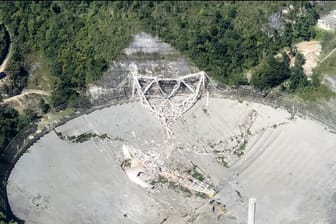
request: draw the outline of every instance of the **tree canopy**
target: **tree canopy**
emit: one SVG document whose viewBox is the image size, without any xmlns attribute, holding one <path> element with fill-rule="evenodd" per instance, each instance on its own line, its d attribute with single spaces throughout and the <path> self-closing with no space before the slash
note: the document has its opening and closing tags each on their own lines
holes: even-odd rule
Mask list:
<svg viewBox="0 0 336 224">
<path fill-rule="evenodd" d="M 51 75 L 55 77 L 53 85 L 52 104 L 57 105 L 73 100 L 78 96 L 84 93 L 88 83 L 93 82 L 98 79 L 116 57 L 121 54 L 121 50 L 128 44 L 134 34 L 140 30 L 144 30 L 158 36 L 191 58 L 196 65 L 212 76 L 228 84 L 247 84 L 244 72 L 252 67 L 258 65 L 263 58 L 274 54 L 283 47 L 289 46 L 296 41 L 311 39 L 314 35 L 313 27 L 318 17 L 314 5 L 308 2 L 265 2 L 261 4 L 257 2 L 237 2 L 233 1 L 213 2 L 189 2 L 169 1 L 147 2 L 133 1 L 107 2 L 93 1 L 69 2 L 55 1 L 51 2 L 19 1 L 0 2 L 0 20 L 6 25 L 12 37 L 13 49 L 13 60 L 9 69 L 14 73 L 22 74 L 27 56 L 35 52 L 40 52 L 48 61 L 51 69 Z M 282 31 L 268 28 L 269 32 L 264 32 L 267 25 L 268 17 L 273 13 L 281 11 L 282 7 L 294 4 L 294 9 L 286 16 Z M 19 92 L 25 79 L 19 79 L 17 88 Z"/>
</svg>

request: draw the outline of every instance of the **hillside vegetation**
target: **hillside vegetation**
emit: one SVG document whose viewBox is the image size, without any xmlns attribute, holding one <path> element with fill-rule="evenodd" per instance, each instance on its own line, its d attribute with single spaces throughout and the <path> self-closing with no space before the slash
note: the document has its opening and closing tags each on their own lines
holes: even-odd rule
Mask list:
<svg viewBox="0 0 336 224">
<path fill-rule="evenodd" d="M 194 63 L 213 77 L 232 85 L 246 84 L 245 72 L 249 69 L 257 65 L 263 58 L 276 53 L 282 48 L 300 40 L 308 40 L 315 36 L 312 27 L 316 22 L 317 16 L 314 6 L 307 2 L 229 2 L 121 2 L 23 2 L 1 2 L 0 7 L 0 19 L 8 28 L 12 38 L 13 48 L 13 58 L 8 70 L 20 76 L 25 76 L 28 55 L 40 54 L 47 59 L 51 75 L 55 77 L 52 86 L 53 93 L 51 101 L 54 106 L 73 100 L 85 91 L 87 84 L 100 78 L 101 74 L 107 69 L 111 61 L 118 56 L 131 39 L 132 35 L 140 30 L 144 30 L 159 36 L 164 41 L 169 43 L 192 59 Z M 279 31 L 267 25 L 269 16 L 273 13 L 279 12 L 281 8 L 292 4 L 295 8 L 286 16 L 287 21 Z"/>
<path fill-rule="evenodd" d="M 10 41 L 8 31 L 7 32 L 4 26 L 5 25 L 0 25 L 0 62 L 2 62 L 5 58 L 9 51 L 9 47 Z"/>
</svg>

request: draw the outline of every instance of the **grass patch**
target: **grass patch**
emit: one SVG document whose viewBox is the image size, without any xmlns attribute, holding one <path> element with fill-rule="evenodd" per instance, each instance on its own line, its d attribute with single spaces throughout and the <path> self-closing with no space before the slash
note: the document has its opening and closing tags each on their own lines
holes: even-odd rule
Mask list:
<svg viewBox="0 0 336 224">
<path fill-rule="evenodd" d="M 336 94 L 333 92 L 326 86 L 322 84 L 316 87 L 312 86 L 310 86 L 304 87 L 297 90 L 296 95 L 300 98 L 306 101 L 311 101 L 315 102 L 322 99 L 328 100 L 331 98 L 336 96 Z"/>
<path fill-rule="evenodd" d="M 311 40 L 321 41 L 323 37 L 326 33 L 329 33 L 329 31 L 322 29 L 317 26 L 314 27 L 315 33 L 316 34 L 315 37 Z"/>
<path fill-rule="evenodd" d="M 67 109 L 62 111 L 56 112 L 54 112 L 52 111 L 44 115 L 40 122 L 38 124 L 39 129 L 41 130 L 46 127 L 48 126 L 52 126 L 56 123 L 62 120 L 67 117 L 74 115 L 75 111 L 71 108 L 67 108 Z"/>
<path fill-rule="evenodd" d="M 316 27 L 315 26 L 316 34 L 315 40 L 317 40 L 321 42 L 322 49 L 320 57 L 321 60 L 327 56 L 332 50 L 336 48 L 336 37 L 335 32 L 323 30 L 323 29 Z M 336 56 L 336 52 L 332 54 L 325 60 L 321 63 L 319 63 L 315 69 L 314 69 L 317 75 L 321 76 L 325 74 L 335 74 L 336 76 L 336 62 L 335 64 Z"/>
<path fill-rule="evenodd" d="M 52 83 L 54 78 L 50 74 L 50 69 L 46 59 L 43 57 L 41 53 L 35 53 L 28 55 L 26 60 L 28 65 L 28 67 L 30 74 L 28 79 L 27 86 L 26 88 L 31 89 L 37 89 L 46 91 L 50 91 L 52 89 L 51 84 Z"/>
<path fill-rule="evenodd" d="M 334 93 L 326 86 L 322 84 L 316 85 L 310 85 L 297 89 L 295 95 L 304 100 L 313 101 L 315 102 L 322 99 L 328 100 L 333 97 L 335 97 L 335 93 Z M 336 48 L 336 37 L 335 32 L 329 31 L 316 27 L 315 26 L 316 35 L 315 40 L 320 40 L 322 47 L 322 51 L 320 57 L 321 60 L 328 55 L 332 50 Z M 323 76 L 327 74 L 332 76 L 336 76 L 336 51 L 327 58 L 327 59 L 320 63 L 315 67 L 313 77 L 315 74 L 320 83 L 321 79 L 322 81 Z M 336 8 L 336 3 L 335 6 Z"/>
<path fill-rule="evenodd" d="M 323 99 L 328 100 L 331 98 L 336 96 L 334 92 L 332 92 L 326 85 L 320 84 L 318 85 L 311 85 L 301 88 L 296 91 L 296 95 L 301 99 L 311 101 L 315 101 Z M 316 27 L 315 29 L 317 34 L 315 39 L 320 41 L 322 46 L 322 51 L 320 56 L 320 60 L 324 59 L 333 49 L 336 49 L 336 33 L 331 31 L 327 31 Z M 314 74 L 319 81 L 320 82 L 326 74 L 327 75 L 332 76 L 336 76 L 336 50 L 330 56 L 321 63 L 318 64 L 314 70 Z M 335 6 L 336 8 L 336 3 Z"/>
<path fill-rule="evenodd" d="M 333 46 L 335 45 L 334 40 L 335 40 L 334 33 L 333 31 L 326 30 L 321 28 L 317 26 L 314 27 L 315 33 L 316 34 L 315 36 L 312 40 L 320 41 L 323 47 L 327 48 L 328 47 Z"/>
<path fill-rule="evenodd" d="M 321 63 L 315 68 L 315 72 L 320 76 L 326 74 L 327 74 L 335 76 L 336 74 L 336 51 L 325 60 Z"/>
<path fill-rule="evenodd" d="M 332 50 L 336 48 L 336 37 L 335 32 L 327 31 L 316 27 L 315 29 L 317 34 L 315 39 L 320 41 L 322 46 L 322 49 L 320 57 L 321 60 L 327 56 Z M 335 64 L 336 56 L 336 52 L 332 54 L 325 60 L 321 63 L 319 63 L 315 69 L 314 68 L 316 74 L 320 76 L 327 74 L 336 75 L 336 62 Z"/>
</svg>

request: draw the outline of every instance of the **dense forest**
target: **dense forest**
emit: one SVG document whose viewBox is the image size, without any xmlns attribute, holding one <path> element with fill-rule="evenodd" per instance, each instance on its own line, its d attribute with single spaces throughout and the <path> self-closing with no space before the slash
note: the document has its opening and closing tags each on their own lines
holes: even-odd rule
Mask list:
<svg viewBox="0 0 336 224">
<path fill-rule="evenodd" d="M 129 42 L 133 34 L 140 30 L 144 30 L 158 36 L 191 58 L 195 64 L 212 76 L 228 84 L 246 84 L 247 80 L 243 74 L 246 70 L 259 64 L 262 59 L 277 52 L 284 47 L 290 47 L 295 42 L 302 40 L 308 40 L 314 36 L 313 26 L 316 22 L 318 17 L 315 7 L 308 2 L 265 2 L 261 4 L 257 2 L 183 2 L 164 1 L 160 2 L 125 2 L 30 2 L 26 1 L 14 2 L 9 1 L 0 3 L 0 19 L 8 28 L 12 36 L 13 48 L 13 59 L 9 69 L 18 76 L 25 77 L 25 62 L 29 55 L 39 52 L 49 61 L 51 75 L 55 77 L 53 85 L 52 105 L 58 105 L 73 100 L 84 91 L 88 83 L 96 81 L 107 68 L 110 62 L 115 59 Z M 268 26 L 268 16 L 291 4 L 294 6 L 292 11 L 288 14 L 282 28 L 277 30 Z M 18 85 L 15 94 L 22 89 L 22 85 Z"/>
<path fill-rule="evenodd" d="M 139 15 L 143 15 L 144 19 L 148 25 L 145 27 L 149 32 L 157 34 L 161 38 L 189 56 L 200 68 L 206 71 L 209 75 L 218 79 L 228 84 L 246 84 L 246 79 L 242 72 L 256 65 L 265 57 L 276 54 L 279 50 L 285 47 L 291 47 L 293 43 L 302 40 L 308 40 L 314 36 L 314 31 L 311 27 L 316 23 L 318 16 L 314 8 L 310 3 L 303 4 L 302 8 L 297 7 L 287 16 L 289 21 L 285 23 L 283 30 L 270 29 L 267 25 L 267 21 L 270 14 L 280 7 L 284 3 L 267 3 L 261 4 L 257 2 L 241 2 L 231 3 L 227 2 L 214 4 L 210 3 L 198 2 L 191 5 L 187 3 L 175 5 L 164 1 L 161 5 L 153 10 L 149 7 L 142 8 L 133 6 Z"/>
<path fill-rule="evenodd" d="M 0 62 L 2 62 L 5 58 L 7 55 L 9 51 L 10 41 L 9 33 L 8 32 L 5 28 L 4 25 L 0 25 Z"/>
</svg>

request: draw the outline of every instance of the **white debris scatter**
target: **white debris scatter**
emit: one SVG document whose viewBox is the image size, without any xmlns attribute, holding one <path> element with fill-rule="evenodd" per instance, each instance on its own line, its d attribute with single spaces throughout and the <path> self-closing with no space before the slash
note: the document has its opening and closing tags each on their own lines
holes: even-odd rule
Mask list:
<svg viewBox="0 0 336 224">
<path fill-rule="evenodd" d="M 27 153 L 22 156 L 14 168 L 10 176 L 7 189 L 10 203 L 15 214 L 29 223 L 85 223 L 87 219 L 97 223 L 159 223 L 166 218 L 166 223 L 186 223 L 191 220 L 198 224 L 203 222 L 237 224 L 246 222 L 247 214 L 247 199 L 254 196 L 257 200 L 256 222 L 261 224 L 272 223 L 318 223 L 324 219 L 326 224 L 335 222 L 335 192 L 336 180 L 333 176 L 336 171 L 335 135 L 329 132 L 315 122 L 297 117 L 292 119 L 290 113 L 254 103 L 242 103 L 232 100 L 210 98 L 208 108 L 204 111 L 205 99 L 201 100 L 172 125 L 174 135 L 168 141 L 160 123 L 147 109 L 137 102 L 124 104 L 96 111 L 70 121 L 55 130 L 65 136 L 72 136 L 84 133 L 96 133 L 97 137 L 107 133 L 108 138 L 96 137 L 77 143 L 62 139 L 53 132 L 47 134 L 30 147 Z M 238 156 L 234 153 L 237 146 L 240 152 Z M 229 155 L 235 155 L 234 159 L 230 159 Z"/>
<path fill-rule="evenodd" d="M 173 48 L 168 44 L 160 42 L 157 38 L 154 38 L 150 35 L 144 32 L 142 32 L 134 36 L 134 40 L 133 41 L 129 47 L 125 49 L 125 54 L 129 55 L 141 52 L 144 53 L 152 53 L 169 54 L 174 52 Z"/>
</svg>

